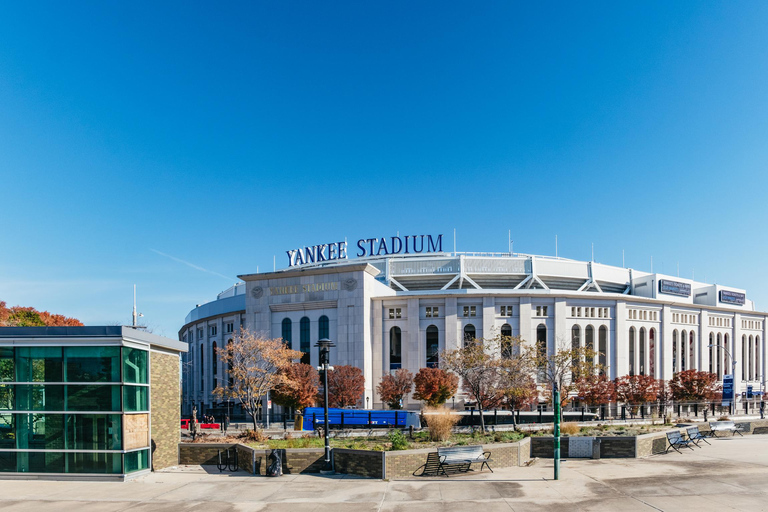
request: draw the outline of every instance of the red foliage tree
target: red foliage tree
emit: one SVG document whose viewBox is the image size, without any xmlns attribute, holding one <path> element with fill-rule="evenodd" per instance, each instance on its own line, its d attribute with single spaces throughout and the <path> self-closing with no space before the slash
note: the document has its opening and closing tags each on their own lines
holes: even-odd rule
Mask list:
<svg viewBox="0 0 768 512">
<path fill-rule="evenodd" d="M 83 326 L 82 322 L 74 318 L 69 318 L 62 315 L 52 314 L 46 311 L 41 312 L 31 307 L 27 307 L 15 306 L 7 309 L 5 301 L 0 301 L 0 326 L 17 326 L 21 327 L 38 326 Z"/>
<path fill-rule="evenodd" d="M 694 370 L 677 372 L 669 383 L 669 388 L 673 399 L 679 401 L 706 402 L 713 400 L 720 390 L 717 384 L 717 374 Z"/>
<path fill-rule="evenodd" d="M 313 406 L 315 404 L 319 387 L 319 376 L 317 370 L 310 365 L 302 363 L 297 363 L 289 366 L 282 372 L 286 379 L 275 387 L 271 395 L 273 400 L 276 404 L 297 409 Z"/>
<path fill-rule="evenodd" d="M 521 409 L 538 403 L 539 399 L 539 393 L 536 383 L 533 378 L 527 377 L 526 379 L 522 379 L 514 385 L 505 389 L 503 393 L 503 404 L 512 410 Z"/>
<path fill-rule="evenodd" d="M 645 375 L 628 375 L 616 379 L 615 384 L 615 391 L 616 399 L 631 406 L 632 414 L 636 413 L 640 404 L 656 401 L 659 393 L 659 383 L 654 377 Z"/>
<path fill-rule="evenodd" d="M 328 381 L 329 403 L 329 407 L 343 407 L 356 406 L 361 399 L 364 393 L 365 379 L 361 369 L 350 365 L 336 365 L 333 370 L 328 372 Z M 319 395 L 320 401 L 322 401 L 322 394 Z"/>
<path fill-rule="evenodd" d="M 414 378 L 414 392 L 413 397 L 418 400 L 424 401 L 429 406 L 436 407 L 445 403 L 449 398 L 455 394 L 458 389 L 458 377 L 439 368 L 421 368 Z"/>
<path fill-rule="evenodd" d="M 387 374 L 383 376 L 377 388 L 379 394 L 382 401 L 388 405 L 392 409 L 401 409 L 402 400 L 406 395 L 410 393 L 413 387 L 413 377 L 412 373 L 405 369 L 399 369 L 393 374 Z"/>
<path fill-rule="evenodd" d="M 577 380 L 577 389 L 578 397 L 585 403 L 590 406 L 595 406 L 605 404 L 614 399 L 615 395 L 615 387 L 613 382 L 604 375 L 588 375 Z"/>
</svg>

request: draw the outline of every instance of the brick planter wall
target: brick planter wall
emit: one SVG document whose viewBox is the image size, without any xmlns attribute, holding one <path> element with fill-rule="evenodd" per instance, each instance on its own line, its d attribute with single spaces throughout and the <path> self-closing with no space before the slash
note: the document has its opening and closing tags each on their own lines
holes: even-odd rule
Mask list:
<svg viewBox="0 0 768 512">
<path fill-rule="evenodd" d="M 332 453 L 336 472 L 350 474 L 381 479 L 385 477 L 384 475 L 385 455 L 389 452 L 334 448 Z"/>
</svg>

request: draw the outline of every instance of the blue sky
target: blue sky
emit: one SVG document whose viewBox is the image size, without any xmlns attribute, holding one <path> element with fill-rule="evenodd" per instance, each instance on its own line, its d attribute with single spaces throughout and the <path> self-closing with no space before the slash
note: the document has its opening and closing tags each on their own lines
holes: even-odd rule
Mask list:
<svg viewBox="0 0 768 512">
<path fill-rule="evenodd" d="M 594 2 L 530 4 L 519 2 L 333 2 L 125 3 L 96 2 L 4 3 L 0 12 L 0 300 L 78 317 L 88 324 L 129 323 L 134 282 L 147 325 L 174 338 L 188 311 L 234 283 L 237 275 L 286 266 L 288 249 L 347 238 L 443 233 L 450 247 L 455 227 L 458 251 L 506 251 L 509 229 L 518 252 L 552 255 L 557 234 L 560 256 L 588 260 L 593 242 L 596 262 L 619 265 L 624 249 L 627 267 L 664 272 L 689 277 L 745 288 L 760 310 L 768 310 L 768 280 L 764 267 L 768 144 L 768 4 L 760 2 Z"/>
</svg>

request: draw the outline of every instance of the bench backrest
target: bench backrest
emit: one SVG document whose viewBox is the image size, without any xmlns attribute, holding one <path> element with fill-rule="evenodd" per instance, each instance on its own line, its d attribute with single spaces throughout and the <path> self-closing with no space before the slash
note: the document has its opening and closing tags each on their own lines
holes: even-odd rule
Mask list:
<svg viewBox="0 0 768 512">
<path fill-rule="evenodd" d="M 700 435 L 699 429 L 696 425 L 696 427 L 690 427 L 686 429 L 689 436 L 692 437 L 699 435 Z"/>
<path fill-rule="evenodd" d="M 441 456 L 447 456 L 450 458 L 463 458 L 474 459 L 482 456 L 484 452 L 482 446 L 477 445 L 475 446 L 466 446 L 444 447 L 438 447 L 438 454 Z"/>
<path fill-rule="evenodd" d="M 667 432 L 666 435 L 669 441 L 671 442 L 675 442 L 682 441 L 682 436 L 680 432 L 678 431 L 675 431 L 671 432 Z"/>
<path fill-rule="evenodd" d="M 710 428 L 735 428 L 735 424 L 734 421 L 717 421 L 713 422 L 710 422 Z"/>
</svg>

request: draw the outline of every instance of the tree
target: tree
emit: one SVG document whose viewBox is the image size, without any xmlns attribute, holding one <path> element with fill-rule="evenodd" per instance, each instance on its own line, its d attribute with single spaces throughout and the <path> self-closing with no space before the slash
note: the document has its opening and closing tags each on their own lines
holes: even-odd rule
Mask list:
<svg viewBox="0 0 768 512">
<path fill-rule="evenodd" d="M 615 389 L 616 399 L 629 405 L 632 415 L 636 414 L 640 404 L 656 401 L 659 391 L 659 383 L 653 376 L 643 375 L 628 375 L 616 379 L 615 384 Z"/>
<path fill-rule="evenodd" d="M 400 368 L 393 374 L 385 374 L 377 387 L 377 391 L 382 401 L 388 405 L 392 409 L 402 409 L 402 399 L 410 393 L 413 387 L 413 377 L 412 373 L 405 369 Z"/>
<path fill-rule="evenodd" d="M 414 378 L 414 389 L 413 398 L 424 402 L 431 407 L 437 407 L 442 405 L 452 396 L 458 391 L 458 377 L 443 370 L 438 368 L 421 368 Z"/>
<path fill-rule="evenodd" d="M 545 349 L 537 348 L 532 353 L 537 375 L 538 382 L 544 386 L 544 396 L 553 404 L 553 393 L 556 389 L 560 394 L 560 406 L 568 402 L 570 393 L 577 391 L 577 382 L 581 377 L 601 373 L 605 370 L 603 366 L 594 362 L 599 354 L 590 348 L 581 346 L 575 347 L 563 339 L 558 339 L 555 349 L 551 354 Z"/>
<path fill-rule="evenodd" d="M 362 398 L 365 388 L 365 379 L 361 369 L 354 366 L 346 365 L 334 366 L 334 370 L 328 372 L 329 407 L 342 407 L 356 406 Z"/>
<path fill-rule="evenodd" d="M 243 329 L 235 334 L 231 343 L 228 343 L 226 349 L 222 348 L 218 350 L 219 357 L 225 367 L 229 368 L 230 385 L 217 387 L 213 392 L 215 396 L 237 400 L 252 419 L 254 430 L 258 429 L 257 420 L 257 412 L 263 397 L 278 386 L 288 382 L 285 372 L 292 362 L 301 357 L 301 353 L 287 348 L 281 339 L 270 339 Z"/>
<path fill-rule="evenodd" d="M 290 365 L 283 370 L 284 381 L 277 384 L 271 395 L 273 402 L 284 407 L 289 407 L 295 409 L 300 409 L 314 405 L 316 401 L 319 387 L 319 376 L 317 370 L 310 365 L 303 363 L 296 363 Z"/>
<path fill-rule="evenodd" d="M 74 318 L 69 318 L 62 315 L 52 314 L 46 311 L 41 312 L 32 307 L 27 307 L 15 306 L 7 309 L 5 301 L 0 301 L 0 326 L 16 326 L 20 327 L 39 326 L 83 326 L 82 322 Z"/>
<path fill-rule="evenodd" d="M 615 398 L 615 394 L 614 383 L 605 375 L 588 374 L 579 378 L 576 383 L 578 398 L 590 406 L 596 406 L 608 403 Z"/>
<path fill-rule="evenodd" d="M 503 404 L 512 410 L 521 409 L 532 405 L 538 403 L 539 395 L 537 386 L 535 380 L 529 376 L 519 378 L 516 382 L 506 385 L 503 391 Z M 513 425 L 515 425 L 515 419 L 513 414 Z"/>
<path fill-rule="evenodd" d="M 706 402 L 713 400 L 720 389 L 717 383 L 717 374 L 706 372 L 692 369 L 675 373 L 669 384 L 670 391 L 673 399 L 677 401 Z"/>
<path fill-rule="evenodd" d="M 513 382 L 522 376 L 529 375 L 529 365 L 525 363 L 528 358 L 527 351 L 523 350 L 519 338 L 497 337 L 489 339 L 478 339 L 470 340 L 461 348 L 444 352 L 441 356 L 442 365 L 460 378 L 464 389 L 472 400 L 476 402 L 480 411 L 481 429 L 485 432 L 484 418 L 482 411 L 499 407 L 504 402 L 505 390 L 514 386 Z M 502 357 L 502 350 L 506 357 Z"/>
</svg>

